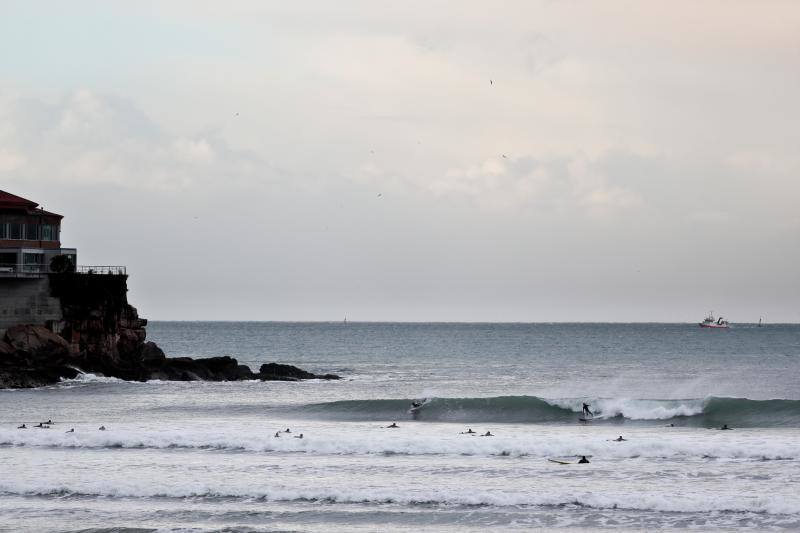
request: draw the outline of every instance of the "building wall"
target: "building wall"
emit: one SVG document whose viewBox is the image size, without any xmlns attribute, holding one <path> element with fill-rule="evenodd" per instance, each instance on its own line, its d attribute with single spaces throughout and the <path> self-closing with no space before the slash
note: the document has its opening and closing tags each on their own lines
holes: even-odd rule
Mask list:
<svg viewBox="0 0 800 533">
<path fill-rule="evenodd" d="M 0 239 L 0 248 L 25 248 L 58 249 L 60 248 L 60 241 L 50 241 L 42 240 L 44 241 L 32 240 L 22 240 Z"/>
<path fill-rule="evenodd" d="M 37 324 L 44 325 L 47 320 L 62 320 L 62 315 L 60 299 L 50 296 L 50 283 L 48 277 L 32 279 L 16 279 L 10 278 L 6 279 L 0 278 L 0 336 L 11 326 L 19 324 Z"/>
</svg>

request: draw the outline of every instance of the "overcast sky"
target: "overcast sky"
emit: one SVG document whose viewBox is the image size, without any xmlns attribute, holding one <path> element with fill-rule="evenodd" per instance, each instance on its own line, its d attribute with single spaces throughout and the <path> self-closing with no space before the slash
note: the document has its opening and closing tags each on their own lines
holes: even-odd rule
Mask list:
<svg viewBox="0 0 800 533">
<path fill-rule="evenodd" d="M 65 215 L 62 244 L 77 247 L 81 264 L 127 264 L 131 302 L 149 319 L 491 321 L 696 321 L 711 309 L 733 321 L 800 321 L 800 3 L 794 1 L 544 2 L 235 1 L 37 2 L 0 0 L 0 187 Z"/>
</svg>

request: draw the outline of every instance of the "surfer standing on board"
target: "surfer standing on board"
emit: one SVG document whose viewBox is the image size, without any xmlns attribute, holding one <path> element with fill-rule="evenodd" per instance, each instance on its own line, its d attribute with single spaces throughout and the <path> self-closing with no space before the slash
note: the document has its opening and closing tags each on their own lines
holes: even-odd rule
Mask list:
<svg viewBox="0 0 800 533">
<path fill-rule="evenodd" d="M 592 417 L 594 416 L 589 407 L 589 404 L 585 403 L 583 403 L 582 407 L 583 415 L 586 417 Z"/>
</svg>

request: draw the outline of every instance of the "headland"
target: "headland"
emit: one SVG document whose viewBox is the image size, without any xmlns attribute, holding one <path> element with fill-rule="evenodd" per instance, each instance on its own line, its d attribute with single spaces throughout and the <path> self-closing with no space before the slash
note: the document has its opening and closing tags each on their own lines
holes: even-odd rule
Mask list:
<svg viewBox="0 0 800 533">
<path fill-rule="evenodd" d="M 60 236 L 62 215 L 45 211 L 31 201 L 0 190 L 0 388 L 23 388 L 43 386 L 74 377 L 85 371 L 132 381 L 161 380 L 209 380 L 213 381 L 262 380 L 340 379 L 332 374 L 316 375 L 292 366 L 273 363 L 262 365 L 258 373 L 229 356 L 195 359 L 187 357 L 169 358 L 155 343 L 146 340 L 146 321 L 127 300 L 127 269 L 122 266 L 77 266 L 77 249 L 61 247 Z"/>
</svg>

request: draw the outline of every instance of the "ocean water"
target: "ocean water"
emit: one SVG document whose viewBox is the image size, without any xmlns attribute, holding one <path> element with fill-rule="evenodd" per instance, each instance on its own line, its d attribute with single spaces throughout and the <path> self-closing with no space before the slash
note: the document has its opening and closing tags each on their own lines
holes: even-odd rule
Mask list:
<svg viewBox="0 0 800 533">
<path fill-rule="evenodd" d="M 342 381 L 205 383 L 199 382 L 130 383 L 89 374 L 43 389 L 0 391 L 0 531 L 329 531 L 642 530 L 799 530 L 800 518 L 800 325 L 735 325 L 728 331 L 703 330 L 692 324 L 438 324 L 318 323 L 154 323 L 147 332 L 171 356 L 231 355 L 256 369 L 264 362 L 290 363 L 312 371 L 340 373 Z M 591 423 L 578 421 L 583 401 L 597 413 Z M 23 421 L 29 425 L 52 418 L 51 429 L 15 429 Z M 425 402 L 415 413 L 409 410 L 412 400 Z M 575 462 L 585 454 L 590 464 Z"/>
</svg>

